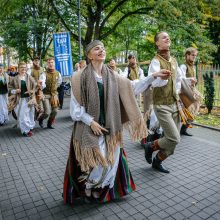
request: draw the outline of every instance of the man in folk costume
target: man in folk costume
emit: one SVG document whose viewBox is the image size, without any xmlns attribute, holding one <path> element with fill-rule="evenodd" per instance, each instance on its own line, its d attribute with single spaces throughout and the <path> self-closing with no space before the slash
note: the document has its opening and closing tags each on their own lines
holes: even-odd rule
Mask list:
<svg viewBox="0 0 220 220">
<path fill-rule="evenodd" d="M 40 80 L 42 81 L 42 85 L 44 96 L 43 104 L 44 108 L 44 113 L 39 120 L 39 124 L 43 124 L 43 120 L 48 118 L 47 124 L 47 128 L 51 129 L 55 128 L 51 126 L 54 122 L 58 111 L 59 103 L 57 88 L 61 85 L 62 81 L 62 77 L 60 73 L 55 68 L 55 63 L 54 58 L 50 58 L 47 60 L 47 64 L 48 68 L 47 68 L 45 73 L 40 75 Z"/>
<path fill-rule="evenodd" d="M 132 81 L 139 80 L 139 79 L 143 79 L 144 77 L 144 73 L 142 69 L 141 69 L 137 63 L 136 57 L 132 54 L 131 53 L 128 57 L 128 65 L 124 70 L 123 74 L 121 75 L 127 78 Z M 140 107 L 141 103 L 141 94 L 137 96 L 136 97 L 137 101 Z"/>
<path fill-rule="evenodd" d="M 17 76 L 11 78 L 9 85 L 9 94 L 10 92 L 9 100 L 8 110 L 12 112 L 13 108 L 17 116 L 18 124 L 21 130 L 21 132 L 24 136 L 28 136 L 29 137 L 33 135 L 32 130 L 34 129 L 35 123 L 34 117 L 35 113 L 35 109 L 34 106 L 36 105 L 35 92 L 36 85 L 35 81 L 32 76 L 28 75 L 27 72 L 27 67 L 26 63 L 22 62 L 18 64 L 18 75 L 15 75 Z"/>
<path fill-rule="evenodd" d="M 185 52 L 185 64 L 182 64 L 180 67 L 180 68 L 182 71 L 182 78 L 186 79 L 190 85 L 190 86 L 194 87 L 197 81 L 196 78 L 196 73 L 194 64 L 195 62 L 196 57 L 198 52 L 196 48 L 195 48 L 189 47 L 191 48 L 187 48 Z M 188 133 L 187 130 L 187 128 L 191 125 L 187 124 L 182 124 L 182 126 L 180 132 L 181 135 L 192 136 L 192 134 Z"/>
<path fill-rule="evenodd" d="M 127 78 L 131 80 L 131 81 L 139 79 L 143 79 L 144 77 L 144 73 L 142 69 L 138 66 L 136 58 L 133 54 L 130 54 L 128 57 L 128 65 L 124 70 L 123 74 L 122 75 Z"/>
<path fill-rule="evenodd" d="M 117 198 L 124 196 L 136 189 L 128 166 L 125 152 L 122 147 L 122 139 L 123 127 L 127 128 L 133 140 L 138 140 L 146 135 L 146 126 L 135 99 L 135 95 L 139 94 L 143 91 L 159 76 L 166 78 L 170 75 L 170 71 L 160 71 L 149 76 L 140 81 L 133 82 L 115 73 L 104 64 L 106 54 L 104 46 L 101 41 L 95 40 L 86 46 L 86 54 L 90 62 L 84 70 L 74 74 L 72 81 L 72 91 L 70 107 L 71 116 L 74 122 L 69 154 L 64 179 L 63 195 L 65 203 L 73 204 L 73 198 L 85 197 L 91 201 L 95 199 L 101 202 L 105 202 Z"/>
<path fill-rule="evenodd" d="M 8 74 L 4 72 L 4 65 L 0 63 L 0 126 L 2 126 L 9 120 L 8 113 L 7 100 L 8 102 L 8 86 L 9 78 Z"/>
<path fill-rule="evenodd" d="M 34 57 L 33 62 L 33 66 L 31 70 L 31 76 L 34 78 L 37 85 L 36 88 L 36 94 L 37 108 L 36 106 L 37 114 L 37 119 L 41 128 L 44 128 L 42 121 L 43 120 L 39 120 L 40 119 L 43 114 L 44 110 L 43 105 L 43 100 L 44 98 L 42 88 L 42 81 L 40 79 L 41 74 L 45 73 L 44 72 L 44 70 L 40 65 L 40 61 L 39 57 Z"/>
<path fill-rule="evenodd" d="M 169 156 L 173 154 L 176 146 L 180 141 L 180 136 L 179 132 L 181 123 L 180 115 L 177 103 L 179 99 L 179 94 L 181 87 L 181 71 L 178 66 L 176 59 L 170 56 L 170 52 L 169 50 L 171 43 L 169 35 L 165 32 L 160 32 L 155 35 L 155 42 L 157 49 L 157 53 L 151 62 L 149 68 L 149 74 L 164 69 L 171 71 L 171 76 L 166 80 L 157 79 L 152 83 L 153 91 L 153 105 L 155 113 L 164 133 L 163 137 L 153 142 L 150 142 L 145 145 L 145 157 L 148 163 L 154 168 L 161 172 L 168 173 L 170 172 L 162 165 L 162 161 L 163 161 Z M 154 158 L 152 163 L 152 155 L 153 151 L 159 151 Z M 154 87 L 159 85 L 161 87 Z"/>
<path fill-rule="evenodd" d="M 122 70 L 121 69 L 117 67 L 117 66 L 115 61 L 112 57 L 109 61 L 108 67 L 113 70 L 116 74 L 122 74 Z"/>
</svg>

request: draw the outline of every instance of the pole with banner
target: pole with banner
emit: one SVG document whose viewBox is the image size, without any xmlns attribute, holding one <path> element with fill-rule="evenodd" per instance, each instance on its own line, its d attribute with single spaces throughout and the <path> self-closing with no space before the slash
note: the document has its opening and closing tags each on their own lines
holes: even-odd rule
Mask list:
<svg viewBox="0 0 220 220">
<path fill-rule="evenodd" d="M 73 72 L 72 57 L 70 40 L 70 36 L 69 32 L 63 32 L 59 33 L 53 34 L 54 56 L 55 60 L 55 64 L 56 70 L 58 70 L 61 74 L 63 77 L 71 76 Z"/>
</svg>

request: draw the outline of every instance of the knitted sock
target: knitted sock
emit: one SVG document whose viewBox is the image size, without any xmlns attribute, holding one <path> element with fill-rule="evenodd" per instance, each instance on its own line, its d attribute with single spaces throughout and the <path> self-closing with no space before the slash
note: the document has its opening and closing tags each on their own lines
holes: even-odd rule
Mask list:
<svg viewBox="0 0 220 220">
<path fill-rule="evenodd" d="M 158 160 L 159 159 L 161 161 L 165 160 L 167 157 L 167 156 L 164 152 L 160 150 L 157 154 L 156 156 Z"/>
</svg>

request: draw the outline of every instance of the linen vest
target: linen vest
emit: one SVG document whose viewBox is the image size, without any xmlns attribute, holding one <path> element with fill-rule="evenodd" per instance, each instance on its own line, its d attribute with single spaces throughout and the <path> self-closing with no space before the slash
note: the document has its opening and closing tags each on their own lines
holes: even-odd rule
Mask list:
<svg viewBox="0 0 220 220">
<path fill-rule="evenodd" d="M 168 82 L 165 86 L 153 88 L 153 104 L 156 105 L 170 105 L 174 103 L 175 101 L 179 99 L 179 98 L 176 92 L 176 85 L 177 67 L 177 63 L 175 58 L 171 57 L 169 61 L 168 61 L 159 55 L 158 54 L 154 57 L 160 62 L 160 69 L 166 69 L 171 71 L 172 75 L 168 78 Z"/>
<path fill-rule="evenodd" d="M 49 73 L 47 70 L 46 75 L 46 88 L 43 90 L 44 94 L 48 95 L 52 95 L 53 96 L 58 94 L 57 91 L 57 86 L 58 88 L 57 81 L 59 77 L 59 72 L 55 70 L 53 73 Z"/>
<path fill-rule="evenodd" d="M 39 70 L 37 70 L 33 68 L 32 67 L 31 76 L 35 79 L 36 83 L 39 79 L 40 75 L 43 71 L 43 69 L 41 66 Z"/>
<path fill-rule="evenodd" d="M 187 69 L 186 70 L 186 76 L 187 78 L 192 77 L 196 77 L 195 70 L 194 71 L 194 67 L 195 66 L 186 64 Z"/>
<path fill-rule="evenodd" d="M 134 80 L 139 79 L 139 67 L 137 66 L 134 68 L 130 68 L 132 67 L 128 66 L 128 76 L 127 77 L 128 79 L 133 81 Z"/>
</svg>

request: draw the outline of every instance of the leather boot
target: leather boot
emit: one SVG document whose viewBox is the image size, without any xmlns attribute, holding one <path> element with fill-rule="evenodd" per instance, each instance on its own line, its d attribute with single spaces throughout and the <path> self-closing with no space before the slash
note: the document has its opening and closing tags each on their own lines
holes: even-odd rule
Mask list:
<svg viewBox="0 0 220 220">
<path fill-rule="evenodd" d="M 185 125 L 182 125 L 180 132 L 181 135 L 189 136 L 193 136 L 193 135 L 187 132 L 187 128 L 189 128 Z"/>
<path fill-rule="evenodd" d="M 146 142 L 148 143 L 144 145 L 145 153 L 145 157 L 146 161 L 150 164 L 152 163 L 152 156 L 153 152 L 159 150 L 160 148 L 158 144 L 158 140 L 156 140 L 152 142 Z"/>
<path fill-rule="evenodd" d="M 48 129 L 55 129 L 54 126 L 53 128 L 51 123 L 48 123 L 47 126 Z"/>
<path fill-rule="evenodd" d="M 56 128 L 52 127 L 52 125 L 54 122 L 54 118 L 49 118 L 47 124 L 47 128 L 50 129 L 54 129 Z"/>
<path fill-rule="evenodd" d="M 153 168 L 161 172 L 166 173 L 170 173 L 168 170 L 163 167 L 162 162 L 162 161 L 158 159 L 157 154 L 156 157 L 154 157 L 152 165 Z"/>
<path fill-rule="evenodd" d="M 145 157 L 146 161 L 150 164 L 152 164 L 152 155 L 153 153 L 152 142 L 149 142 L 145 144 L 144 147 L 145 153 Z"/>
<path fill-rule="evenodd" d="M 39 119 L 39 126 L 43 129 L 44 128 L 43 119 Z"/>
</svg>

